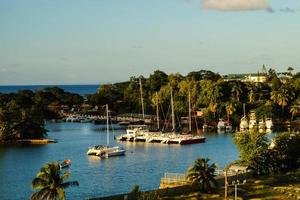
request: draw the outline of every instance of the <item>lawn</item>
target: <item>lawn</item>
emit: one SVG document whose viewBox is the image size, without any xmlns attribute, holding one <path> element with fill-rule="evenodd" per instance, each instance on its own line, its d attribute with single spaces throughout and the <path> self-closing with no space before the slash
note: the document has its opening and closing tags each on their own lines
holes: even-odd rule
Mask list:
<svg viewBox="0 0 300 200">
<path fill-rule="evenodd" d="M 238 199 L 250 199 L 254 200 L 277 199 L 283 200 L 287 199 L 291 200 L 296 199 L 300 199 L 300 170 L 270 177 L 261 177 L 253 179 L 247 180 L 246 184 L 238 186 Z M 194 200 L 198 199 L 219 200 L 224 199 L 224 188 L 220 188 L 218 191 L 213 194 L 209 194 L 191 193 L 187 195 L 183 195 L 175 197 L 165 197 L 161 199 L 171 200 L 175 199 Z M 229 192 L 229 199 L 234 199 L 234 189 L 230 187 Z"/>
</svg>

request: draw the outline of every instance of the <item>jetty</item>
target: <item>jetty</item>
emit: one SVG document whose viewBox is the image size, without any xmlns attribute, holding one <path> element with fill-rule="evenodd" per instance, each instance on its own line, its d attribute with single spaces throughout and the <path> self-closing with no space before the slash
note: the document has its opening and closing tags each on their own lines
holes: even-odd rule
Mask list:
<svg viewBox="0 0 300 200">
<path fill-rule="evenodd" d="M 126 134 L 121 135 L 115 139 L 119 141 L 138 142 L 152 143 L 171 144 L 176 144 L 183 145 L 199 143 L 204 143 L 206 138 L 202 136 L 198 135 L 184 134 L 186 135 L 172 133 L 152 132 L 138 132 L 141 130 L 134 130 L 137 132 L 129 132 Z"/>
</svg>

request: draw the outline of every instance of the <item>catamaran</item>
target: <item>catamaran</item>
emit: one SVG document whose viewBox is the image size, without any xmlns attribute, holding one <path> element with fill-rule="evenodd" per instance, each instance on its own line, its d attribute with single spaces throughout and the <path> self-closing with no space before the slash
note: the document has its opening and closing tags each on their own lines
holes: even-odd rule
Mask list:
<svg viewBox="0 0 300 200">
<path fill-rule="evenodd" d="M 120 156 L 125 155 L 125 153 L 126 151 L 118 146 L 110 147 L 109 144 L 109 117 L 108 113 L 109 113 L 108 109 L 108 105 L 106 105 L 106 109 L 107 117 L 106 115 L 107 120 L 107 124 L 106 131 L 107 135 L 106 136 L 107 142 L 106 140 L 106 145 L 97 145 L 89 148 L 87 152 L 87 155 L 94 155 L 98 156 L 102 158 L 106 158 L 116 156 Z"/>
</svg>

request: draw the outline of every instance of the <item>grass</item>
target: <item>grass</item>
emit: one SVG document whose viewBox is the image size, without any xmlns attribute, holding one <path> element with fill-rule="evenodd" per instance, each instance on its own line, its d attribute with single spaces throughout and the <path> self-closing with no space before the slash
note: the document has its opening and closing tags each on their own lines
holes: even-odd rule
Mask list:
<svg viewBox="0 0 300 200">
<path fill-rule="evenodd" d="M 271 199 L 273 200 L 280 199 L 280 200 L 287 199 L 291 200 L 296 199 L 300 199 L 300 168 L 298 171 L 292 172 L 285 174 L 278 175 L 270 177 L 261 177 L 254 179 L 248 180 L 246 184 L 238 186 L 239 190 L 238 191 L 238 199 L 260 200 Z M 167 200 L 176 200 L 180 199 L 185 200 L 195 200 L 200 199 L 215 200 L 219 200 L 224 199 L 224 188 L 220 188 L 217 192 L 213 194 L 209 194 L 191 193 L 187 195 L 182 195 L 175 197 L 167 197 L 161 198 Z M 229 195 L 229 199 L 234 199 L 234 189 L 230 187 L 228 193 Z"/>
</svg>

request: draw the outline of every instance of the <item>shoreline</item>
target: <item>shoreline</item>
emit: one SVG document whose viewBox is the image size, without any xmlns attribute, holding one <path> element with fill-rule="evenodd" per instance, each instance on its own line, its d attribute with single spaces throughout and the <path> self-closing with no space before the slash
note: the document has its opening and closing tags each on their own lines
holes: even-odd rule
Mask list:
<svg viewBox="0 0 300 200">
<path fill-rule="evenodd" d="M 0 141 L 0 145 L 6 145 L 23 144 L 46 144 L 57 143 L 57 140 L 53 139 L 50 139 L 46 138 L 44 139 L 28 139 L 12 140 L 4 141 Z"/>
</svg>

